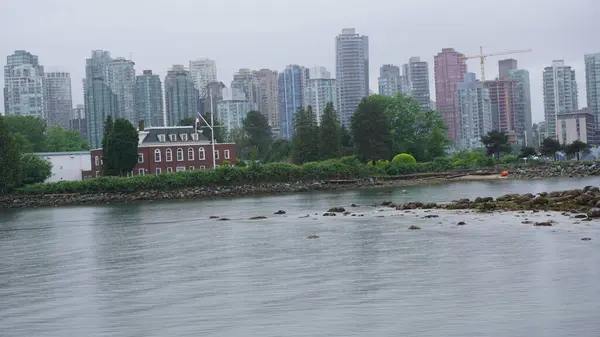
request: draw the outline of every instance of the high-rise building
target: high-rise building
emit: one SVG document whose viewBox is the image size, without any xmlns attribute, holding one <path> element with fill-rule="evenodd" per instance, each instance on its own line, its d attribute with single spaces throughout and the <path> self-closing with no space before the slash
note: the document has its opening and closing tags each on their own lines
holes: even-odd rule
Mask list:
<svg viewBox="0 0 600 337">
<path fill-rule="evenodd" d="M 468 149 L 478 148 L 482 147 L 481 137 L 485 135 L 492 130 L 492 110 L 489 91 L 480 81 L 476 80 L 476 75 L 473 73 L 468 73 L 464 75 L 464 81 L 457 85 L 459 118 L 460 122 L 459 137 L 457 143 L 457 147 Z"/>
<path fill-rule="evenodd" d="M 429 74 L 428 63 L 424 61 L 421 61 L 419 57 L 411 57 L 408 64 L 404 64 L 403 68 L 406 71 L 404 75 L 408 84 L 412 96 L 420 105 L 422 110 L 427 110 L 432 109 L 430 97 Z"/>
<path fill-rule="evenodd" d="M 50 72 L 45 74 L 45 97 L 44 97 L 46 108 L 47 122 L 48 126 L 59 126 L 65 130 L 69 129 L 73 109 L 72 100 L 71 80 L 69 72 Z"/>
<path fill-rule="evenodd" d="M 562 144 L 570 144 L 575 141 L 580 141 L 587 144 L 592 143 L 593 141 L 595 129 L 595 118 L 588 107 L 580 110 L 557 115 L 557 129 L 558 141 Z"/>
<path fill-rule="evenodd" d="M 177 126 L 180 121 L 187 117 L 191 117 L 196 118 L 198 112 L 199 92 L 195 87 L 189 71 L 182 65 L 174 65 L 167 73 L 164 83 L 165 88 L 166 124 L 168 126 Z"/>
<path fill-rule="evenodd" d="M 596 121 L 596 130 L 600 130 L 600 53 L 596 53 L 592 54 L 588 54 L 584 55 L 586 78 L 586 87 L 587 105 L 591 113 L 593 114 Z"/>
<path fill-rule="evenodd" d="M 331 73 L 324 67 L 314 67 L 309 69 L 309 78 L 307 84 L 304 89 L 304 101 L 303 106 L 307 107 L 311 106 L 315 118 L 318 125 L 320 124 L 325 108 L 328 103 L 332 103 L 333 107 L 336 112 L 338 111 L 338 101 L 336 80 L 331 77 Z"/>
<path fill-rule="evenodd" d="M 498 131 L 506 133 L 511 144 L 517 143 L 518 139 L 516 129 L 517 99 L 517 86 L 516 82 L 509 79 L 505 80 L 497 80 L 485 81 L 484 85 L 489 91 L 492 109 L 492 129 Z"/>
<path fill-rule="evenodd" d="M 278 72 L 268 69 L 262 69 L 254 72 L 257 79 L 258 99 L 258 108 L 261 113 L 267 120 L 272 130 L 273 134 L 279 134 L 280 130 L 279 98 L 278 76 Z"/>
<path fill-rule="evenodd" d="M 436 101 L 437 108 L 447 127 L 447 133 L 449 137 L 453 142 L 457 141 L 460 128 L 460 122 L 458 114 L 457 92 L 456 88 L 458 83 L 464 81 L 464 75 L 467 71 L 467 67 L 463 55 L 452 48 L 445 48 L 434 57 L 434 71 L 435 79 Z"/>
<path fill-rule="evenodd" d="M 518 68 L 517 61 L 518 60 L 512 59 L 504 59 L 506 60 L 501 60 L 498 62 L 499 70 L 499 79 L 504 80 L 504 79 L 508 79 L 510 75 L 510 71 Z"/>
<path fill-rule="evenodd" d="M 304 89 L 307 85 L 309 73 L 307 68 L 297 65 L 288 65 L 283 71 L 279 73 L 278 79 L 279 97 L 279 102 L 280 122 L 281 126 L 280 130 L 280 134 L 283 139 L 292 139 L 294 132 L 294 118 L 299 109 L 304 107 Z"/>
<path fill-rule="evenodd" d="M 530 147 L 533 142 L 532 118 L 531 103 L 531 96 L 529 72 L 523 69 L 511 69 L 509 73 L 508 79 L 514 81 L 516 86 L 515 91 L 516 98 L 515 125 L 515 131 L 517 135 L 517 142 Z"/>
<path fill-rule="evenodd" d="M 163 107 L 163 94 L 161 81 L 159 75 L 153 74 L 151 70 L 144 70 L 142 75 L 136 76 L 135 96 L 136 114 L 137 118 L 145 121 L 145 126 L 150 127 L 160 127 L 165 126 L 164 121 L 165 119 Z"/>
<path fill-rule="evenodd" d="M 255 72 L 249 69 L 245 68 L 240 68 L 238 72 L 233 75 L 233 79 L 231 83 L 231 89 L 236 89 L 240 90 L 245 93 L 247 99 L 253 102 L 258 106 L 260 100 L 259 97 L 258 79 Z"/>
<path fill-rule="evenodd" d="M 575 76 L 575 72 L 570 66 L 566 66 L 563 60 L 555 60 L 550 67 L 545 68 L 543 74 L 543 87 L 544 109 L 547 136 L 552 138 L 557 139 L 556 126 L 557 128 L 558 115 L 568 113 L 574 112 L 578 110 L 578 89 Z"/>
<path fill-rule="evenodd" d="M 85 119 L 87 126 L 87 135 L 90 148 L 94 149 L 101 147 L 105 121 L 108 116 L 119 117 L 118 112 L 118 103 L 117 96 L 112 90 L 109 85 L 110 83 L 108 71 L 108 66 L 112 59 L 108 51 L 97 50 L 93 50 L 90 58 L 86 60 L 86 76 L 83 82 L 84 91 Z"/>
<path fill-rule="evenodd" d="M 352 116 L 361 100 L 369 95 L 369 45 L 367 36 L 357 34 L 354 28 L 347 28 L 342 30 L 341 34 L 336 37 L 336 77 L 338 89 L 339 109 L 340 119 L 343 126 L 348 127 Z"/>
<path fill-rule="evenodd" d="M 212 113 L 215 117 L 217 113 L 217 102 L 223 100 L 223 90 L 227 88 L 224 83 L 215 81 L 208 83 L 204 89 L 200 91 L 200 105 L 199 107 L 201 114 Z"/>
<path fill-rule="evenodd" d="M 400 67 L 395 65 L 387 64 L 380 67 L 380 74 L 378 80 L 378 84 L 379 94 L 385 96 L 395 96 L 399 93 L 410 94 L 410 87 L 408 83 L 400 73 Z"/>
<path fill-rule="evenodd" d="M 44 70 L 43 66 L 39 64 L 38 56 L 23 50 L 17 50 L 12 54 L 7 57 L 7 63 L 4 67 L 4 107 L 6 115 L 30 116 L 46 119 L 44 96 Z"/>
<path fill-rule="evenodd" d="M 189 70 L 195 86 L 201 92 L 208 84 L 208 83 L 217 81 L 217 72 L 216 61 L 205 58 L 189 61 Z"/>
<path fill-rule="evenodd" d="M 81 138 L 86 140 L 88 139 L 87 130 L 87 124 L 85 118 L 85 107 L 83 104 L 79 104 L 74 108 L 73 108 L 71 117 L 69 123 L 69 129 L 79 131 Z"/>
<path fill-rule="evenodd" d="M 217 114 L 216 116 L 220 124 L 225 127 L 228 132 L 242 127 L 242 123 L 249 111 L 258 110 L 257 104 L 247 99 L 246 95 L 242 90 L 235 88 L 227 89 L 229 88 L 223 88 L 223 99 L 217 103 Z"/>
<path fill-rule="evenodd" d="M 137 125 L 137 121 L 135 101 L 135 83 L 136 85 L 135 64 L 133 61 L 121 57 L 109 61 L 107 66 L 108 80 L 108 84 L 112 91 L 117 97 L 118 114 L 117 117 L 123 118 L 129 121 L 134 125 Z"/>
</svg>

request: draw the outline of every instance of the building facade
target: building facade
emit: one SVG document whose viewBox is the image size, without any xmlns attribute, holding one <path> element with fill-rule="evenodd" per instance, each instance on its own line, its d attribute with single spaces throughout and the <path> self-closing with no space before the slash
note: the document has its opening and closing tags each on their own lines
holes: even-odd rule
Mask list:
<svg viewBox="0 0 600 337">
<path fill-rule="evenodd" d="M 506 133 L 509 137 L 509 142 L 512 144 L 517 143 L 516 119 L 517 109 L 517 85 L 515 81 L 509 80 L 494 80 L 492 81 L 485 81 L 484 84 L 489 91 L 492 109 L 492 129 L 498 131 Z"/>
<path fill-rule="evenodd" d="M 41 153 L 34 153 L 36 155 L 52 164 L 51 175 L 45 182 L 74 181 L 82 180 L 83 177 L 82 172 L 91 170 L 91 160 L 89 151 L 78 151 L 76 152 L 63 152 Z"/>
<path fill-rule="evenodd" d="M 492 131 L 492 109 L 489 91 L 480 81 L 476 80 L 476 74 L 467 72 L 464 76 L 464 81 L 457 85 L 460 129 L 457 145 L 459 148 L 468 149 L 479 148 L 483 146 L 481 142 L 481 137 L 485 136 L 488 132 Z"/>
<path fill-rule="evenodd" d="M 311 106 L 315 118 L 318 125 L 320 124 L 325 108 L 328 103 L 332 103 L 334 109 L 339 115 L 338 108 L 337 83 L 335 79 L 331 78 L 331 73 L 324 67 L 314 67 L 309 70 L 309 78 L 307 84 L 304 89 L 304 101 L 303 106 L 307 107 Z"/>
<path fill-rule="evenodd" d="M 575 72 L 570 66 L 566 66 L 563 60 L 555 60 L 550 67 L 545 68 L 543 74 L 543 89 L 544 113 L 547 135 L 552 138 L 557 139 L 557 133 L 556 129 L 559 115 L 573 112 L 578 110 L 578 89 L 575 76 Z"/>
<path fill-rule="evenodd" d="M 279 134 L 280 130 L 279 94 L 278 79 L 278 72 L 268 69 L 261 69 L 255 72 L 255 75 L 257 79 L 258 99 L 258 111 L 267 119 L 273 133 L 274 134 Z"/>
<path fill-rule="evenodd" d="M 212 113 L 215 117 L 217 114 L 217 102 L 223 100 L 223 92 L 226 88 L 223 82 L 210 82 L 204 89 L 200 91 L 200 102 L 199 108 L 200 112 L 203 116 L 208 113 Z"/>
<path fill-rule="evenodd" d="M 187 117 L 196 118 L 198 113 L 199 93 L 195 87 L 189 71 L 182 65 L 174 65 L 167 73 L 164 83 L 165 88 L 166 126 L 176 126 L 182 120 Z"/>
<path fill-rule="evenodd" d="M 401 75 L 400 71 L 400 67 L 391 64 L 387 64 L 380 67 L 380 74 L 378 80 L 378 84 L 379 94 L 385 96 L 395 96 L 399 93 L 406 94 L 410 94 L 411 90 L 410 89 L 409 82 Z"/>
<path fill-rule="evenodd" d="M 137 122 L 135 99 L 135 87 L 136 83 L 135 66 L 134 62 L 121 57 L 108 61 L 107 69 L 108 75 L 108 84 L 112 91 L 117 97 L 117 117 L 123 118 L 129 121 L 135 126 Z"/>
<path fill-rule="evenodd" d="M 278 79 L 279 97 L 280 125 L 281 125 L 280 134 L 283 139 L 292 139 L 294 132 L 294 118 L 299 109 L 303 108 L 304 100 L 304 90 L 308 82 L 309 71 L 308 69 L 298 65 L 288 65 L 283 71 L 279 73 Z"/>
<path fill-rule="evenodd" d="M 136 76 L 135 95 L 136 115 L 138 119 L 144 120 L 148 127 L 160 127 L 165 126 L 165 116 L 163 108 L 163 97 L 162 84 L 159 75 L 153 74 L 151 70 L 144 70 L 142 75 Z"/>
<path fill-rule="evenodd" d="M 517 60 L 513 59 L 504 59 L 506 60 L 502 60 L 498 61 L 499 71 L 499 79 L 504 80 L 504 79 L 508 79 L 510 76 L 510 72 L 513 70 L 518 69 L 518 65 Z"/>
<path fill-rule="evenodd" d="M 508 79 L 513 81 L 516 86 L 515 100 L 515 131 L 517 134 L 518 142 L 530 147 L 533 142 L 532 118 L 531 101 L 531 93 L 529 71 L 522 69 L 513 69 L 509 71 Z"/>
<path fill-rule="evenodd" d="M 429 73 L 428 63 L 424 61 L 421 61 L 419 57 L 411 57 L 408 64 L 405 65 L 406 72 L 404 76 L 407 80 L 411 95 L 420 105 L 423 111 L 432 109 L 431 104 L 430 90 Z"/>
<path fill-rule="evenodd" d="M 445 48 L 434 57 L 434 71 L 437 108 L 447 128 L 447 135 L 453 142 L 457 142 L 460 129 L 460 120 L 458 115 L 457 88 L 458 83 L 463 82 L 465 73 L 467 72 L 467 67 L 464 59 L 464 55 L 451 48 Z"/>
<path fill-rule="evenodd" d="M 83 104 L 79 104 L 74 108 L 73 108 L 71 117 L 69 123 L 69 129 L 78 131 L 82 139 L 88 140 L 87 128 L 87 124 L 85 114 L 85 107 Z"/>
<path fill-rule="evenodd" d="M 220 124 L 225 127 L 228 133 L 231 133 L 231 131 L 242 127 L 242 123 L 249 111 L 257 110 L 256 103 L 248 100 L 244 92 L 238 89 L 231 89 L 225 88 L 223 91 L 223 99 L 216 103 L 217 109 L 217 113 L 216 117 Z"/>
<path fill-rule="evenodd" d="M 84 93 L 85 118 L 87 125 L 87 137 L 90 148 L 96 148 L 101 146 L 104 129 L 104 124 L 108 116 L 118 117 L 118 101 L 116 95 L 109 86 L 108 64 L 112 59 L 108 51 L 96 50 L 92 50 L 90 58 L 86 60 L 86 76 L 83 82 Z"/>
<path fill-rule="evenodd" d="M 23 50 L 18 50 L 7 57 L 7 63 L 4 67 L 4 111 L 6 115 L 25 116 L 31 116 L 46 119 L 47 115 L 45 110 L 44 91 L 44 67 L 38 63 L 38 56 Z"/>
<path fill-rule="evenodd" d="M 348 28 L 342 30 L 341 34 L 336 37 L 336 77 L 338 89 L 339 109 L 340 120 L 343 126 L 349 127 L 351 117 L 362 99 L 369 96 L 369 48 L 368 37 L 363 35 L 357 34 L 354 28 Z"/>
<path fill-rule="evenodd" d="M 216 144 L 214 154 L 212 150 L 212 145 L 207 138 L 190 126 L 182 126 L 145 129 L 142 125 L 139 129 L 138 163 L 129 176 L 177 172 L 209 168 L 213 168 L 213 154 L 217 165 L 221 166 L 225 160 L 234 165 L 237 157 L 235 144 L 228 143 Z M 90 152 L 91 158 L 91 177 L 101 176 L 102 168 L 102 149 L 95 149 Z"/>
<path fill-rule="evenodd" d="M 575 112 L 560 114 L 557 117 L 557 133 L 559 142 L 564 145 L 568 145 L 577 140 L 589 144 L 594 136 L 595 124 L 595 117 L 589 109 L 583 109 Z"/>
<path fill-rule="evenodd" d="M 592 54 L 588 54 L 584 55 L 586 78 L 585 76 L 586 86 L 586 91 L 587 105 L 590 111 L 594 115 L 596 122 L 596 130 L 600 130 L 600 53 L 596 53 Z"/>
<path fill-rule="evenodd" d="M 205 58 L 200 59 L 189 61 L 189 69 L 192 79 L 197 90 L 202 91 L 208 84 L 208 83 L 217 81 L 217 72 L 216 61 Z"/>
<path fill-rule="evenodd" d="M 240 68 L 238 72 L 233 75 L 233 79 L 231 83 L 231 88 L 234 89 L 241 90 L 245 95 L 247 99 L 253 102 L 258 106 L 260 99 L 258 84 L 258 79 L 255 71 L 245 68 Z"/>
<path fill-rule="evenodd" d="M 65 130 L 69 129 L 73 106 L 72 103 L 71 78 L 69 72 L 45 72 L 44 95 L 45 106 L 47 118 L 47 125 L 50 127 L 55 126 L 59 126 Z"/>
</svg>

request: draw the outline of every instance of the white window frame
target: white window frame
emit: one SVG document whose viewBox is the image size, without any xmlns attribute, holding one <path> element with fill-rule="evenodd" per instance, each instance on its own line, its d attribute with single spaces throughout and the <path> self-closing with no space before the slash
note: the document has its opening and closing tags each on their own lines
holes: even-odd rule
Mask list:
<svg viewBox="0 0 600 337">
<path fill-rule="evenodd" d="M 172 167 L 167 167 L 167 173 L 172 173 L 173 171 Z"/>
<path fill-rule="evenodd" d="M 194 166 L 190 166 L 189 165 L 188 170 L 195 170 L 195 167 Z"/>
<path fill-rule="evenodd" d="M 162 154 L 160 149 L 155 149 L 154 154 L 154 161 L 157 162 L 161 162 L 162 160 Z M 156 159 L 158 158 L 158 160 Z M 158 157 L 157 156 L 158 154 Z"/>
<path fill-rule="evenodd" d="M 193 133 L 192 135 L 191 133 L 191 137 L 193 141 L 198 141 L 199 138 L 197 133 Z"/>
<path fill-rule="evenodd" d="M 177 135 L 175 134 L 169 134 L 169 138 L 171 142 L 175 142 L 177 139 Z"/>
<path fill-rule="evenodd" d="M 161 174 L 162 173 L 162 169 L 159 167 L 157 167 L 155 171 L 156 174 Z"/>
<path fill-rule="evenodd" d="M 138 175 L 142 176 L 145 175 L 145 170 L 144 168 L 140 168 L 139 170 L 138 168 Z"/>
<path fill-rule="evenodd" d="M 224 150 L 224 159 L 230 159 L 230 150 Z"/>
<path fill-rule="evenodd" d="M 143 163 L 144 161 L 144 157 L 143 153 L 138 153 L 138 163 Z"/>
<path fill-rule="evenodd" d="M 184 153 L 182 148 L 178 148 L 177 151 L 177 158 L 176 156 L 177 161 L 183 161 L 184 159 Z M 180 155 L 181 153 L 181 157 Z"/>
<path fill-rule="evenodd" d="M 176 168 L 176 172 L 181 172 L 186 171 L 186 167 L 184 166 L 179 166 L 177 167 Z"/>
<path fill-rule="evenodd" d="M 180 134 L 180 137 L 182 141 L 187 141 L 188 139 L 188 135 L 186 134 Z"/>
<path fill-rule="evenodd" d="M 205 149 L 202 147 L 200 147 L 199 150 L 199 159 L 197 160 L 205 160 Z"/>
<path fill-rule="evenodd" d="M 173 161 L 172 156 L 172 148 L 171 150 L 170 148 L 166 150 L 166 160 L 167 162 L 171 162 Z"/>
<path fill-rule="evenodd" d="M 188 152 L 188 161 L 193 161 L 195 156 L 195 154 L 194 156 L 195 152 L 194 149 L 190 147 L 187 152 Z"/>
<path fill-rule="evenodd" d="M 98 177 L 100 176 L 100 171 L 95 171 L 95 176 Z"/>
<path fill-rule="evenodd" d="M 159 142 L 164 143 L 166 140 L 166 135 L 162 134 L 159 134 L 158 137 Z"/>
<path fill-rule="evenodd" d="M 213 156 L 214 154 L 214 156 L 216 160 L 220 159 L 219 156 L 219 150 L 215 150 Z"/>
<path fill-rule="evenodd" d="M 198 168 L 200 169 L 204 169 L 207 168 L 203 165 L 202 165 Z"/>
<path fill-rule="evenodd" d="M 100 160 L 99 161 L 99 156 L 95 156 L 95 165 L 98 166 L 99 166 Z"/>
</svg>

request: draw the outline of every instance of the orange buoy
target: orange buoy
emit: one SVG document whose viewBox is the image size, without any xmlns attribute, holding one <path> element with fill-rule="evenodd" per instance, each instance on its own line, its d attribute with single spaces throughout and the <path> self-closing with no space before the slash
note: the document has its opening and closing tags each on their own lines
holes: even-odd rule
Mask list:
<svg viewBox="0 0 600 337">
<path fill-rule="evenodd" d="M 502 171 L 501 174 L 501 176 L 506 176 L 510 173 L 509 172 L 505 170 L 506 171 Z"/>
</svg>

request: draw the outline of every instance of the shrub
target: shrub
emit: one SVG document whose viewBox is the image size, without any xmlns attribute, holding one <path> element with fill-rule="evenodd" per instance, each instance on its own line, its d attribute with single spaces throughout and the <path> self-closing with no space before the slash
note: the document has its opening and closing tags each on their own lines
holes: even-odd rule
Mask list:
<svg viewBox="0 0 600 337">
<path fill-rule="evenodd" d="M 22 184 L 26 185 L 38 183 L 42 183 L 52 175 L 52 164 L 49 162 L 40 158 L 39 156 L 32 154 L 24 154 L 21 159 L 22 172 L 23 176 Z"/>
<path fill-rule="evenodd" d="M 416 159 L 410 154 L 404 153 L 400 153 L 393 158 L 392 163 L 392 164 L 396 165 L 401 163 L 404 164 L 411 164 L 416 163 Z"/>
</svg>

